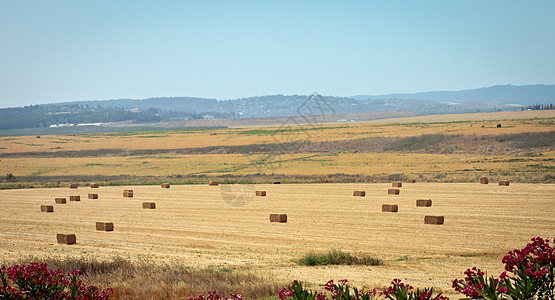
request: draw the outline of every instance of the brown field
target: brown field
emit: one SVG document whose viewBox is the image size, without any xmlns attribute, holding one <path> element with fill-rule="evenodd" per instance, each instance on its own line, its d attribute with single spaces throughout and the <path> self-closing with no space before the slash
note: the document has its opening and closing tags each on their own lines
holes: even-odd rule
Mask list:
<svg viewBox="0 0 555 300">
<path fill-rule="evenodd" d="M 28 255 L 69 257 L 76 256 L 93 256 L 99 259 L 108 259 L 118 256 L 134 261 L 171 262 L 193 267 L 209 267 L 242 270 L 269 277 L 278 282 L 287 282 L 298 278 L 314 288 L 330 279 L 348 278 L 355 286 L 383 288 L 395 277 L 419 287 L 434 286 L 449 293 L 453 278 L 461 278 L 465 269 L 476 265 L 494 276 L 502 271 L 501 257 L 509 250 L 522 247 L 534 236 L 553 238 L 555 233 L 555 185 L 512 183 L 506 187 L 498 186 L 496 181 L 484 186 L 478 183 L 403 183 L 400 195 L 386 195 L 392 183 L 374 184 L 329 184 L 229 185 L 211 186 L 205 185 L 171 186 L 170 190 L 156 186 L 102 187 L 93 190 L 100 195 L 98 199 L 87 199 L 90 187 L 22 190 L 0 190 L 0 259 L 4 262 L 15 261 Z M 309 267 L 297 265 L 294 260 L 311 251 L 325 251 L 333 249 L 368 255 L 385 260 L 382 266 L 331 266 Z M 78 237 L 75 245 L 56 244 L 56 233 L 74 233 Z M 445 215 L 445 225 L 424 225 L 424 215 Z M 55 205 L 54 197 L 66 197 L 81 194 L 81 201 Z M 287 213 L 288 223 L 269 223 L 270 213 Z M 95 222 L 114 222 L 114 232 L 96 231 Z M 399 204 L 399 213 L 381 213 L 381 204 Z M 432 207 L 415 207 L 416 198 L 433 200 Z M 54 213 L 40 213 L 40 205 L 54 205 Z M 123 189 L 133 189 L 135 198 L 122 198 Z M 142 209 L 141 202 L 156 202 L 156 209 Z M 352 197 L 354 190 L 366 190 L 366 197 Z M 255 190 L 267 190 L 267 197 L 254 197 Z M 118 282 L 111 284 L 117 290 Z"/>
</svg>

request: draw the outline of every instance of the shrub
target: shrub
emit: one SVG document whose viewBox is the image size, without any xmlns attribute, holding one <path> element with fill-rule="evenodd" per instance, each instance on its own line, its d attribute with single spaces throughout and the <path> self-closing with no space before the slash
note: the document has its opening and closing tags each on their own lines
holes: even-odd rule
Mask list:
<svg viewBox="0 0 555 300">
<path fill-rule="evenodd" d="M 384 264 L 381 260 L 370 256 L 365 255 L 359 256 L 355 256 L 347 252 L 340 251 L 336 250 L 332 250 L 326 253 L 321 253 L 311 252 L 307 254 L 296 262 L 301 265 L 307 266 L 324 265 L 368 265 L 372 266 Z"/>
<path fill-rule="evenodd" d="M 531 243 L 527 244 L 525 248 L 518 250 L 509 251 L 504 257 L 502 261 L 505 265 L 505 271 L 497 278 L 484 276 L 485 273 L 475 267 L 464 272 L 466 276 L 463 280 L 454 279 L 453 283 L 453 287 L 457 291 L 473 299 L 554 299 L 555 293 L 555 248 L 549 245 L 549 240 L 538 237 L 532 239 Z"/>
<path fill-rule="evenodd" d="M 10 172 L 11 173 L 7 173 L 6 178 L 5 176 L 6 180 L 14 180 L 15 178 L 15 176 Z"/>
<path fill-rule="evenodd" d="M 0 269 L 0 279 L 2 284 L 0 287 L 0 295 L 8 299 L 108 299 L 113 289 L 106 289 L 100 290 L 94 286 L 85 286 L 79 278 L 83 272 L 75 269 L 67 274 L 67 278 L 63 275 L 61 270 L 52 270 L 48 268 L 46 263 L 32 263 L 25 266 L 16 265 L 7 268 L 3 265 Z"/>
</svg>

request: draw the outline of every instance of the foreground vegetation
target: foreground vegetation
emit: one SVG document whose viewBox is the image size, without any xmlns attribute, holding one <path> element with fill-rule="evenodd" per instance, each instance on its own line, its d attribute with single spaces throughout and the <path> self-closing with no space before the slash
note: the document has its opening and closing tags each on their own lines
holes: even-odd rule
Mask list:
<svg viewBox="0 0 555 300">
<path fill-rule="evenodd" d="M 116 259 L 110 262 L 77 259 L 55 260 L 50 259 L 51 269 L 47 268 L 47 263 L 31 263 L 27 266 L 16 265 L 11 267 L 1 266 L 0 271 L 0 297 L 10 299 L 29 299 L 42 298 L 69 299 L 108 299 L 112 293 L 114 299 L 153 298 L 162 299 L 189 297 L 196 300 L 205 299 L 216 300 L 228 298 L 219 295 L 230 295 L 229 299 L 260 299 L 275 295 L 276 285 L 246 274 L 235 274 L 211 270 L 194 270 L 176 266 L 155 266 L 144 264 L 134 265 L 122 259 Z M 458 292 L 472 299 L 555 299 L 555 248 L 549 244 L 549 240 L 538 237 L 522 249 L 510 251 L 504 257 L 505 270 L 498 277 L 488 276 L 476 267 L 466 270 L 464 279 L 455 279 L 452 286 Z M 281 289 L 278 294 L 280 299 L 303 300 L 368 300 L 382 297 L 391 300 L 447 300 L 448 298 L 434 292 L 434 288 L 414 289 L 411 285 L 403 283 L 400 279 L 394 279 L 389 287 L 378 293 L 376 289 L 359 289 L 350 287 L 346 279 L 341 279 L 337 285 L 333 280 L 328 281 L 323 292 L 306 289 L 301 282 L 295 281 L 290 285 Z M 82 275 L 86 275 L 90 281 L 105 285 L 110 282 L 114 288 L 100 289 L 94 286 L 86 286 L 77 278 Z M 71 278 L 67 281 L 62 274 L 62 269 L 73 269 L 67 275 Z M 208 293 L 192 298 L 197 290 L 207 290 Z M 238 292 L 229 292 L 229 288 Z M 106 281 L 99 282 L 100 277 Z M 55 269 L 58 264 L 61 269 Z"/>
</svg>

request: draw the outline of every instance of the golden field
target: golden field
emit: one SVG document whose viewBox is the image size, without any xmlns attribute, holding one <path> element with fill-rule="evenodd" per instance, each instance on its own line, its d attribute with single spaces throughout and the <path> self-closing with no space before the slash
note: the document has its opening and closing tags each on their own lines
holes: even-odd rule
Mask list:
<svg viewBox="0 0 555 300">
<path fill-rule="evenodd" d="M 555 232 L 555 186 L 548 184 L 526 184 L 512 183 L 508 186 L 500 186 L 495 182 L 485 185 L 474 183 L 417 183 L 403 183 L 400 195 L 386 195 L 391 184 L 336 184 L 203 185 L 171 186 L 170 190 L 155 186 L 103 187 L 93 189 L 88 187 L 0 191 L 0 204 L 3 210 L 0 220 L 0 257 L 5 263 L 27 256 L 92 256 L 102 259 L 118 256 L 134 261 L 148 259 L 153 262 L 172 262 L 194 267 L 212 267 L 248 271 L 285 282 L 295 279 L 301 280 L 314 287 L 331 279 L 348 278 L 355 286 L 383 288 L 394 278 L 400 278 L 416 287 L 434 286 L 449 293 L 452 279 L 462 277 L 467 267 L 477 266 L 495 276 L 502 271 L 501 257 L 509 250 L 523 247 L 531 237 L 540 236 L 552 239 Z M 325 251 L 333 249 L 369 255 L 385 260 L 382 266 L 331 266 L 311 267 L 299 266 L 293 261 L 311 251 Z M 61 245 L 56 242 L 56 233 L 74 233 L 78 237 L 76 245 Z M 424 215 L 445 215 L 445 225 L 424 225 Z M 270 213 L 287 213 L 288 223 L 269 223 Z M 94 224 L 99 221 L 114 223 L 114 232 L 97 231 Z M 381 204 L 399 204 L 399 213 L 381 213 Z M 433 207 L 415 207 L 415 199 L 432 199 Z M 142 209 L 141 202 L 156 202 L 156 210 Z M 40 212 L 40 205 L 54 205 L 54 213 Z M 122 198 L 123 189 L 134 189 L 134 198 Z M 68 197 L 68 204 L 54 204 L 54 197 Z M 366 190 L 366 197 L 353 197 L 353 190 Z M 267 190 L 267 197 L 254 197 L 255 190 Z M 80 195 L 81 202 L 69 201 L 69 195 Z M 87 199 L 87 193 L 98 193 L 99 199 Z M 118 289 L 118 282 L 112 282 L 113 287 Z"/>
<path fill-rule="evenodd" d="M 23 181 L 41 184 L 61 181 L 60 187 L 71 181 L 105 181 L 108 185 L 113 179 L 117 184 L 144 183 L 159 180 L 177 183 L 201 182 L 193 176 L 223 177 L 227 176 L 262 175 L 268 177 L 267 182 L 272 182 L 274 178 L 313 176 L 356 176 L 366 178 L 352 181 L 383 181 L 398 175 L 402 178 L 416 178 L 423 181 L 460 182 L 474 182 L 483 174 L 498 180 L 508 176 L 515 182 L 552 182 L 555 177 L 553 142 L 541 147 L 523 148 L 494 140 L 501 135 L 554 133 L 555 111 L 525 111 L 474 114 L 422 116 L 362 122 L 334 123 L 282 126 L 141 132 L 70 135 L 0 137 L 0 174 L 12 174 Z M 457 138 L 452 142 L 446 141 L 429 150 L 388 150 L 387 146 L 400 138 L 438 135 Z M 109 178 L 117 176 L 141 177 L 138 181 Z M 270 151 L 260 151 L 261 147 L 270 147 Z M 303 142 L 309 142 L 309 146 L 302 148 Z M 296 143 L 302 145 L 297 151 L 295 147 Z"/>
<path fill-rule="evenodd" d="M 216 146 L 229 146 L 306 141 L 330 141 L 350 139 L 366 139 L 380 137 L 402 137 L 426 134 L 445 134 L 486 135 L 553 131 L 554 126 L 555 111 L 526 111 L 522 112 L 503 112 L 497 113 L 427 116 L 347 123 L 329 123 L 264 127 L 211 129 L 203 130 L 187 130 L 123 133 L 41 136 L 0 137 L 0 153 L 39 152 L 76 151 L 106 149 L 125 149 L 129 150 L 146 149 L 167 149 L 198 148 Z M 503 128 L 495 128 L 498 123 L 502 123 Z"/>
<path fill-rule="evenodd" d="M 168 265 L 194 270 L 217 270 L 217 275 L 247 273 L 257 278 L 236 280 L 247 286 L 253 280 L 281 285 L 297 279 L 315 288 L 329 280 L 347 278 L 354 286 L 381 289 L 396 277 L 417 287 L 436 287 L 456 298 L 450 286 L 454 278 L 461 278 L 467 268 L 477 266 L 495 276 L 503 270 L 501 259 L 508 250 L 524 247 L 531 237 L 555 238 L 555 155 L 554 146 L 555 110 L 472 114 L 423 116 L 372 121 L 253 127 L 71 135 L 0 137 L 0 175 L 12 174 L 16 177 L 0 182 L 0 257 L 2 265 L 30 258 L 92 258 L 108 261 L 119 257 L 134 263 L 161 266 L 156 272 L 164 274 Z M 168 293 L 161 298 L 187 298 L 206 291 L 191 283 L 169 284 L 163 274 L 153 279 L 141 274 L 129 281 L 130 275 L 116 272 L 106 277 L 100 274 L 93 283 L 116 288 L 115 299 L 141 299 L 139 289 Z M 382 259 L 385 264 L 378 266 L 299 266 L 295 261 L 311 251 L 324 252 L 335 249 Z M 69 246 L 56 243 L 56 233 L 76 233 L 78 244 Z M 424 215 L 445 215 L 445 225 L 424 225 Z M 286 213 L 289 221 L 283 224 L 269 223 L 270 213 Z M 403 180 L 400 195 L 386 195 L 391 181 Z M 114 223 L 114 232 L 96 231 L 97 221 Z M 399 204 L 399 213 L 381 213 L 381 204 Z M 433 207 L 415 207 L 416 199 L 432 199 Z M 208 180 L 251 184 L 207 186 Z M 40 213 L 40 205 L 54 205 L 54 213 Z M 142 209 L 141 202 L 156 202 L 156 210 Z M 134 189 L 134 198 L 122 198 L 123 189 Z M 488 186 L 477 183 L 481 175 L 491 178 Z M 67 197 L 68 204 L 54 204 L 55 197 Z M 67 188 L 67 182 L 78 182 L 82 185 L 76 190 Z M 355 190 L 366 190 L 366 197 L 352 197 Z M 510 186 L 498 186 L 499 179 L 510 179 Z M 162 182 L 172 182 L 171 189 L 162 189 L 158 184 Z M 267 197 L 254 197 L 256 190 L 267 191 Z M 81 195 L 81 202 L 68 201 L 70 195 Z M 100 182 L 100 189 L 88 188 L 89 182 Z M 99 199 L 87 199 L 88 193 L 98 193 Z M 437 139 L 438 143 L 410 148 Z M 416 183 L 404 183 L 407 179 L 416 179 Z M 153 280 L 160 280 L 154 289 Z"/>
</svg>

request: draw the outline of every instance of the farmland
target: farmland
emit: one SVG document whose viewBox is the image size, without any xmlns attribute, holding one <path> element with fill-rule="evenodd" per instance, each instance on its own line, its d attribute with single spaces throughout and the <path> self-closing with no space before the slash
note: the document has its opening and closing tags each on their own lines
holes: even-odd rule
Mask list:
<svg viewBox="0 0 555 300">
<path fill-rule="evenodd" d="M 372 121 L 269 126 L 69 135 L 0 137 L 0 174 L 12 174 L 0 183 L 0 204 L 3 210 L 0 220 L 0 258 L 3 264 L 33 258 L 91 258 L 108 261 L 123 260 L 137 265 L 176 266 L 194 270 L 215 270 L 219 275 L 244 273 L 279 286 L 296 279 L 316 288 L 327 280 L 347 278 L 356 286 L 383 288 L 395 277 L 419 287 L 432 286 L 451 293 L 451 280 L 462 275 L 467 268 L 477 266 L 495 276 L 502 271 L 501 257 L 509 250 L 523 246 L 534 236 L 553 238 L 555 226 L 555 150 L 555 111 L 527 111 L 522 112 L 439 116 L 424 116 Z M 376 266 L 300 266 L 296 260 L 313 251 L 324 252 L 338 250 L 382 259 L 384 264 Z M 114 287 L 120 298 L 133 299 L 133 285 L 153 286 L 140 280 L 136 282 L 116 272 L 111 279 L 89 278 L 95 284 Z M 172 298 L 194 296 L 179 285 L 161 288 Z M 56 233 L 75 233 L 77 245 L 63 245 L 56 242 Z M 444 225 L 425 225 L 425 215 L 445 216 Z M 270 223 L 268 219 L 272 213 L 287 213 L 288 223 Z M 114 232 L 96 231 L 95 222 L 114 222 Z M 392 181 L 403 181 L 399 195 L 387 195 Z M 398 204 L 399 211 L 394 213 L 381 212 L 382 204 Z M 432 207 L 415 207 L 416 199 L 432 199 Z M 40 205 L 54 205 L 53 213 L 40 212 Z M 156 209 L 142 209 L 142 202 L 156 202 Z M 134 198 L 123 198 L 124 189 L 134 190 Z M 67 204 L 54 204 L 56 197 L 67 197 Z M 497 180 L 510 179 L 510 186 L 498 186 Z M 490 178 L 490 184 L 478 184 L 481 176 Z M 353 191 L 365 191 L 366 197 L 353 197 Z M 171 189 L 160 188 L 160 182 L 171 182 Z M 71 195 L 80 195 L 82 201 L 68 201 Z M 268 192 L 266 197 L 254 196 L 257 190 Z M 208 186 L 208 180 L 220 181 L 220 186 Z M 79 189 L 68 189 L 68 183 L 79 183 Z M 90 182 L 98 182 L 101 188 L 89 188 Z M 98 193 L 98 199 L 88 199 L 88 193 Z M 414 178 L 417 183 L 405 183 Z"/>
<path fill-rule="evenodd" d="M 476 183 L 417 183 L 403 183 L 400 195 L 386 195 L 391 184 L 305 184 L 209 186 L 205 185 L 172 186 L 169 190 L 158 186 L 102 187 L 93 190 L 89 187 L 0 191 L 0 204 L 3 208 L 1 222 L 0 256 L 3 261 L 11 261 L 28 255 L 41 256 L 90 256 L 106 259 L 116 256 L 133 261 L 148 259 L 153 262 L 175 262 L 192 267 L 209 267 L 269 274 L 278 281 L 297 279 L 316 285 L 333 278 L 348 278 L 359 286 L 384 287 L 396 276 L 419 286 L 434 286 L 449 291 L 450 280 L 460 276 L 466 268 L 477 265 L 494 275 L 502 271 L 501 257 L 509 250 L 525 244 L 532 236 L 552 237 L 555 224 L 554 186 L 547 184 L 524 184 L 512 183 L 507 187 L 491 183 L 487 185 Z M 294 261 L 310 251 L 324 252 L 333 249 L 369 255 L 384 260 L 383 266 L 338 266 L 310 267 L 298 266 Z M 56 233 L 75 233 L 78 244 L 70 246 L 56 244 Z M 445 215 L 445 225 L 424 225 L 424 215 Z M 269 223 L 268 216 L 272 213 L 287 213 L 288 223 Z M 95 231 L 97 221 L 114 222 L 114 232 Z M 80 194 L 81 202 L 69 201 L 65 204 L 54 204 L 54 197 L 67 197 Z M 381 204 L 399 204 L 399 213 L 381 213 Z M 432 207 L 416 207 L 415 199 L 432 198 Z M 140 204 L 145 201 L 156 202 L 156 210 L 143 210 Z M 54 213 L 40 213 L 39 205 L 54 205 Z M 134 198 L 122 198 L 122 189 L 134 189 Z M 353 190 L 366 190 L 366 197 L 352 197 Z M 267 190 L 267 197 L 254 197 L 254 190 Z M 87 193 L 98 193 L 99 199 L 87 199 Z"/>
<path fill-rule="evenodd" d="M 348 123 L 331 123 L 262 127 L 179 130 L 72 135 L 0 137 L 0 171 L 5 174 L 10 173 L 16 177 L 15 181 L 0 183 L 0 188 L 9 188 L 14 186 L 31 187 L 37 185 L 62 186 L 71 181 L 89 182 L 100 181 L 107 185 L 120 184 L 156 184 L 163 180 L 178 184 L 203 183 L 210 179 L 266 183 L 278 180 L 289 182 L 384 182 L 399 179 L 417 178 L 421 181 L 460 182 L 473 182 L 483 175 L 499 178 L 508 176 L 519 182 L 553 182 L 554 154 L 553 150 L 555 137 L 554 125 L 555 113 L 551 111 L 520 112 L 419 117 Z M 446 121 L 449 117 L 456 121 Z"/>
</svg>

